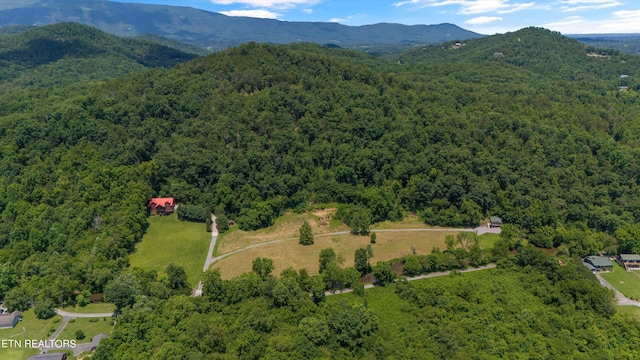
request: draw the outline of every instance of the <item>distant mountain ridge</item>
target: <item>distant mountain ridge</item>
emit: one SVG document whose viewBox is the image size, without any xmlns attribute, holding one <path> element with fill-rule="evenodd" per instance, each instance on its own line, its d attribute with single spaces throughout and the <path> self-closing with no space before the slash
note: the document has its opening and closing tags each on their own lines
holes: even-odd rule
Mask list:
<svg viewBox="0 0 640 360">
<path fill-rule="evenodd" d="M 19 33 L 0 36 L 0 92 L 14 87 L 43 86 L 86 80 L 102 80 L 122 76 L 133 71 L 157 67 L 171 67 L 179 63 L 193 59 L 197 56 L 143 38 L 121 38 L 82 24 L 67 22 L 27 29 Z"/>
<path fill-rule="evenodd" d="M 310 42 L 322 44 L 329 43 L 345 47 L 383 45 L 438 43 L 453 40 L 464 40 L 484 36 L 450 24 L 428 25 L 406 25 L 385 23 L 360 26 L 347 26 L 336 23 L 308 22 L 290 22 L 267 19 L 240 17 L 231 17 L 220 14 L 187 7 L 114 2 L 105 0 L 17 0 L 7 4 L 0 5 L 0 27 L 15 25 L 43 25 L 70 21 L 82 23 L 119 36 L 136 36 L 146 34 L 160 35 L 182 42 L 201 46 L 216 50 L 251 41 L 273 43 Z"/>
</svg>

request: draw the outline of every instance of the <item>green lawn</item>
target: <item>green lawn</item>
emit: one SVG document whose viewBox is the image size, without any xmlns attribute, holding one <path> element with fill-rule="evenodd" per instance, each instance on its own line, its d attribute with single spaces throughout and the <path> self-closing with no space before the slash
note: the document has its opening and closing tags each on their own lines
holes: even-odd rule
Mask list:
<svg viewBox="0 0 640 360">
<path fill-rule="evenodd" d="M 115 305 L 110 303 L 93 303 L 83 307 L 78 306 L 68 307 L 60 309 L 69 312 L 86 314 L 97 313 L 104 313 L 113 312 L 115 309 Z"/>
<path fill-rule="evenodd" d="M 32 355 L 38 354 L 38 349 L 25 348 L 24 343 L 24 339 L 43 340 L 47 340 L 50 335 L 55 331 L 60 324 L 61 318 L 59 315 L 47 320 L 37 319 L 32 308 L 27 311 L 23 312 L 23 319 L 12 329 L 0 329 L 0 340 L 14 340 L 18 341 L 23 345 L 22 348 L 4 348 L 0 347 L 0 359 L 5 360 L 23 360 Z"/>
<path fill-rule="evenodd" d="M 640 307 L 632 306 L 619 306 L 616 308 L 616 312 L 618 313 L 634 319 L 637 321 L 640 321 Z"/>
<path fill-rule="evenodd" d="M 193 288 L 197 284 L 202 273 L 204 264 L 211 239 L 211 234 L 206 231 L 205 224 L 188 222 L 178 220 L 176 212 L 169 216 L 153 216 L 149 218 L 150 225 L 142 240 L 136 247 L 135 253 L 131 254 L 129 259 L 132 267 L 138 267 L 148 270 L 157 270 L 159 275 L 163 277 L 167 266 L 171 263 L 184 267 L 188 277 L 189 283 Z"/>
<path fill-rule="evenodd" d="M 602 277 L 623 294 L 631 299 L 638 300 L 640 299 L 640 273 L 637 271 L 632 271 L 628 272 L 614 261 L 614 271 L 606 273 L 601 273 Z"/>
<path fill-rule="evenodd" d="M 478 237 L 479 239 L 479 244 L 481 248 L 486 249 L 491 249 L 495 246 L 496 241 L 500 239 L 500 235 L 498 234 L 486 233 Z"/>
<path fill-rule="evenodd" d="M 76 336 L 75 335 L 77 330 L 81 330 L 85 333 L 85 338 L 81 340 L 76 340 L 79 343 L 87 343 L 91 341 L 93 337 L 101 333 L 105 333 L 110 334 L 113 327 L 111 318 L 77 318 L 70 321 L 62 332 L 58 337 L 59 340 L 75 340 Z"/>
</svg>

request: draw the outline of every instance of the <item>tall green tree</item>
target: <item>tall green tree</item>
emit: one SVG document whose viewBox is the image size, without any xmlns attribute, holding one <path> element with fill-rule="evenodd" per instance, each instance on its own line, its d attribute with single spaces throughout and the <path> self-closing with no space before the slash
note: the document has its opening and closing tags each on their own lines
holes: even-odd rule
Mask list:
<svg viewBox="0 0 640 360">
<path fill-rule="evenodd" d="M 364 248 L 358 248 L 355 253 L 354 266 L 363 276 L 371 271 L 371 266 L 369 261 L 372 256 L 372 254 Z"/>
<path fill-rule="evenodd" d="M 273 260 L 269 258 L 259 257 L 252 262 L 252 270 L 255 274 L 259 275 L 262 280 L 266 280 L 274 269 Z"/>
<path fill-rule="evenodd" d="M 379 284 L 383 286 L 390 283 L 393 283 L 396 277 L 396 273 L 392 269 L 390 264 L 386 262 L 379 261 L 373 268 L 373 274 Z"/>
<path fill-rule="evenodd" d="M 305 220 L 302 225 L 299 232 L 300 237 L 299 238 L 299 244 L 306 245 L 312 245 L 314 242 L 314 238 L 313 234 L 312 229 L 309 223 Z"/>
</svg>

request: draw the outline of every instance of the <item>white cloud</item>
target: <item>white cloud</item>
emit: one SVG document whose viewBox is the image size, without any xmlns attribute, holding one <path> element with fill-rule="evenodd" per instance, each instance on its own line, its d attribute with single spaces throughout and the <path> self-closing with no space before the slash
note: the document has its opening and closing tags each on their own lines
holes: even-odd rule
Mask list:
<svg viewBox="0 0 640 360">
<path fill-rule="evenodd" d="M 329 19 L 329 22 L 340 23 L 348 23 L 354 20 L 357 20 L 366 18 L 367 16 L 366 14 L 358 13 L 359 14 L 350 15 L 345 18 L 333 18 Z"/>
<path fill-rule="evenodd" d="M 313 9 L 311 8 L 306 8 L 308 9 L 303 9 L 302 12 L 307 14 L 311 14 L 313 13 Z"/>
<path fill-rule="evenodd" d="M 576 16 L 566 18 L 561 21 L 549 23 L 542 25 L 546 28 L 568 34 L 583 34 L 606 33 L 637 33 L 640 22 L 640 10 L 623 10 L 613 12 L 610 18 L 598 20 L 591 20 Z"/>
<path fill-rule="evenodd" d="M 228 5 L 239 4 L 246 5 L 252 7 L 262 8 L 279 9 L 290 9 L 299 6 L 311 6 L 317 4 L 322 0 L 210 0 L 211 3 L 219 5 Z"/>
<path fill-rule="evenodd" d="M 482 16 L 474 18 L 473 18 L 466 21 L 464 22 L 471 25 L 482 25 L 491 23 L 503 20 L 503 18 L 501 17 L 493 17 Z"/>
<path fill-rule="evenodd" d="M 520 11 L 528 9 L 533 7 L 537 4 L 535 2 L 532 2 L 528 3 L 524 3 L 516 5 L 509 9 L 498 11 L 499 14 L 506 14 Z"/>
<path fill-rule="evenodd" d="M 523 10 L 534 6 L 536 2 L 524 3 L 512 3 L 511 0 L 407 0 L 392 4 L 397 7 L 405 5 L 419 5 L 422 7 L 428 7 L 459 6 L 457 13 L 468 15 L 494 12 L 505 13 L 510 13 Z"/>
<path fill-rule="evenodd" d="M 278 13 L 265 10 L 256 9 L 254 10 L 239 10 L 221 11 L 220 13 L 228 16 L 239 17 L 267 18 L 268 19 L 276 19 L 282 15 Z"/>
<path fill-rule="evenodd" d="M 580 11 L 595 10 L 608 8 L 620 6 L 623 4 L 617 1 L 607 1 L 605 2 L 585 2 L 582 4 L 589 4 L 591 5 L 586 5 L 572 6 L 569 7 L 565 6 L 562 9 L 563 12 L 573 12 Z M 580 3 L 575 3 L 577 5 Z"/>
</svg>

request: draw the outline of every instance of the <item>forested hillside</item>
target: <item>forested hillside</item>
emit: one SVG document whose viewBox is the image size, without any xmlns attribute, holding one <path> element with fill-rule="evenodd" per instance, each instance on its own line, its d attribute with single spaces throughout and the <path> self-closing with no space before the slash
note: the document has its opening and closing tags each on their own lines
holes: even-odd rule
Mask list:
<svg viewBox="0 0 640 360">
<path fill-rule="evenodd" d="M 390 61 L 348 51 L 307 44 L 269 45 L 252 43 L 167 68 L 144 70 L 105 82 L 31 89 L 0 94 L 0 296 L 10 308 L 26 308 L 29 303 L 46 304 L 73 302 L 75 291 L 102 292 L 128 266 L 126 257 L 147 228 L 145 203 L 152 196 L 173 196 L 182 204 L 200 204 L 237 221 L 242 230 L 268 226 L 286 209 L 303 211 L 312 204 L 339 202 L 345 223 L 354 215 L 369 221 L 398 220 L 408 212 L 417 213 L 428 225 L 471 226 L 494 214 L 523 230 L 518 235 L 541 247 L 557 246 L 561 254 L 581 256 L 600 251 L 640 251 L 638 220 L 640 216 L 640 131 L 637 77 L 638 58 L 630 55 L 594 57 L 577 42 L 545 30 L 532 28 L 513 33 L 416 51 Z M 12 42 L 16 56 L 5 57 L 16 72 L 38 63 L 38 56 L 27 51 L 29 40 Z M 629 91 L 618 91 L 620 73 L 629 75 Z M 131 56 L 142 61 L 148 53 L 134 48 Z M 82 45 L 55 39 L 68 48 Z M 53 59 L 64 58 L 64 53 L 52 53 Z"/>
<path fill-rule="evenodd" d="M 639 355 L 640 323 L 614 311 L 609 290 L 601 286 L 581 264 L 565 258 L 562 267 L 553 256 L 532 248 L 524 248 L 517 257 L 502 261 L 499 268 L 379 287 L 353 295 L 309 296 L 315 281 L 291 269 L 278 278 L 251 273 L 223 282 L 213 272 L 205 281 L 205 296 L 196 298 L 181 296 L 164 301 L 156 298 L 143 298 L 132 308 L 124 311 L 113 334 L 102 342 L 95 356 L 96 360 L 109 359 L 187 358 L 192 359 L 388 359 L 487 359 L 510 358 L 545 359 L 551 358 L 598 359 L 635 358 Z"/>
<path fill-rule="evenodd" d="M 73 84 L 91 80 L 104 80 L 123 76 L 131 72 L 152 67 L 171 67 L 181 62 L 191 60 L 197 56 L 149 40 L 120 38 L 100 31 L 91 27 L 74 23 L 59 23 L 54 25 L 30 28 L 0 36 L 0 91 L 6 92 L 20 90 L 26 87 L 48 87 Z"/>
</svg>

